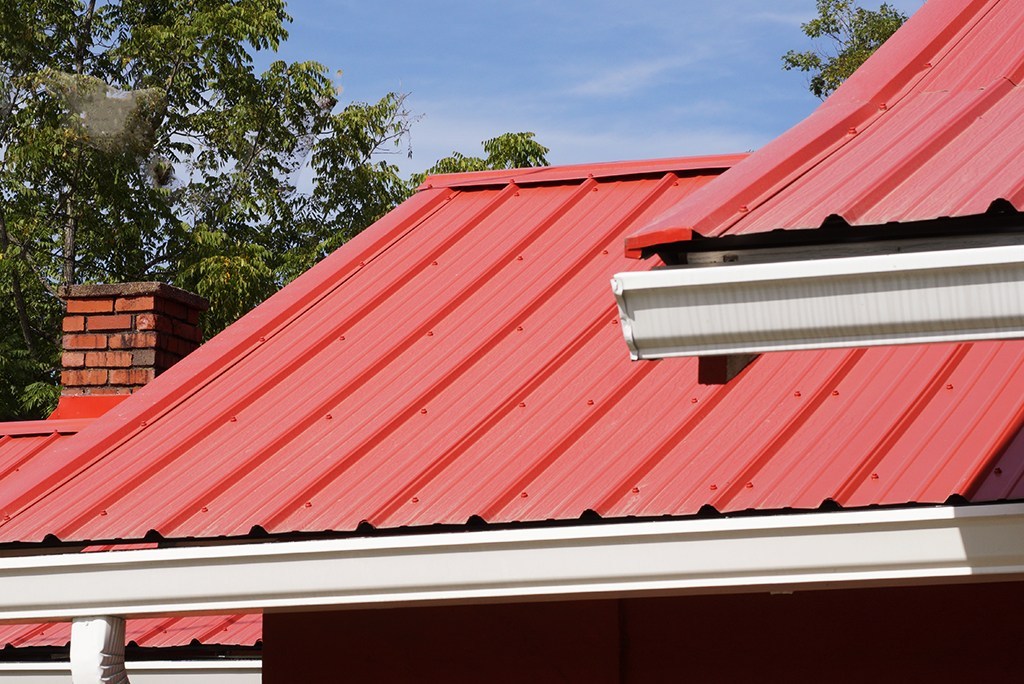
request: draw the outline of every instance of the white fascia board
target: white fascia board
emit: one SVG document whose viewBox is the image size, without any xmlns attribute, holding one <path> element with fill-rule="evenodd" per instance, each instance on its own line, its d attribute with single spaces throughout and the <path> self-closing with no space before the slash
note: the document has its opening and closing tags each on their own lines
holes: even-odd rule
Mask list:
<svg viewBox="0 0 1024 684">
<path fill-rule="evenodd" d="M 0 621 L 65 620 L 82 615 L 120 615 L 128 617 L 233 612 L 602 597 L 890 585 L 911 582 L 1024 578 L 1024 504 L 1002 504 L 972 507 L 940 507 L 786 515 L 730 519 L 663 521 L 547 528 L 160 549 L 115 552 L 0 558 Z"/>
<path fill-rule="evenodd" d="M 612 280 L 626 342 L 634 359 L 768 352 L 772 351 L 1013 338 L 1024 337 L 1024 244 L 992 247 L 702 267 L 675 267 L 617 274 Z"/>
<path fill-rule="evenodd" d="M 129 673 L 189 676 L 235 674 L 259 674 L 262 669 L 262 662 L 258 659 L 218 660 L 139 661 L 127 661 L 126 666 Z M 23 661 L 25 662 L 0 662 L 0 680 L 4 675 L 25 674 L 64 673 L 70 675 L 71 670 L 70 663 L 66 661 L 42 662 Z"/>
</svg>

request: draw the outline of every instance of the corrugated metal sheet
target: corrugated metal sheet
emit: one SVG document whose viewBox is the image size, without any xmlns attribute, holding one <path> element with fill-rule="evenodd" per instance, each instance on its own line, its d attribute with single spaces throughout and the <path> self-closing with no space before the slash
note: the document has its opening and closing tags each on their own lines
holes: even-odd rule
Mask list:
<svg viewBox="0 0 1024 684">
<path fill-rule="evenodd" d="M 89 422 L 85 420 L 62 420 L 58 421 L 32 421 L 0 423 L 0 483 L 11 473 L 17 472 L 24 464 L 53 446 L 65 437 L 75 434 Z"/>
<path fill-rule="evenodd" d="M 209 646 L 253 646 L 262 640 L 262 615 L 251 614 L 247 615 L 136 619 L 128 620 L 126 626 L 126 642 L 147 648 L 165 648 L 187 646 L 197 644 Z M 54 623 L 30 625 L 0 625 L 0 648 L 63 647 L 70 643 L 71 623 Z"/>
<path fill-rule="evenodd" d="M 694 160 L 679 160 L 680 173 L 628 165 L 628 173 L 592 178 L 582 169 L 571 179 L 528 185 L 461 182 L 457 189 L 432 181 L 412 199 L 86 430 L 56 460 L 39 461 L 4 481 L 2 541 L 37 540 L 49 534 L 65 540 L 140 539 L 151 530 L 169 538 L 246 535 L 258 527 L 272 533 L 355 530 L 363 520 L 380 528 L 468 522 L 472 517 L 494 522 L 576 519 L 590 510 L 608 518 L 694 514 L 707 505 L 722 511 L 816 508 L 829 499 L 845 506 L 945 501 L 954 494 L 988 500 L 1023 495 L 1024 447 L 1011 449 L 996 474 L 997 459 L 1024 419 L 1024 344 L 1014 342 L 764 355 L 727 386 L 698 386 L 695 361 L 630 363 L 607 280 L 615 272 L 652 266 L 622 257 L 622 237 L 709 182 L 714 175 L 693 170 Z"/>
<path fill-rule="evenodd" d="M 233 615 L 129 620 L 127 626 L 127 639 L 143 647 L 163 647 L 184 646 L 194 643 L 209 645 L 251 646 L 261 639 L 262 615 Z M 44 459 L 60 445 L 67 443 L 73 435 L 90 423 L 91 418 L 0 423 L 0 489 L 5 497 L 12 493 L 6 484 L 9 478 L 25 469 L 32 469 L 34 459 Z M 14 647 L 65 646 L 70 638 L 70 623 L 56 623 L 52 624 L 18 624 L 0 625 L 0 648 Z"/>
<path fill-rule="evenodd" d="M 1004 200 L 1019 210 L 1024 209 L 1024 138 L 1019 131 L 1024 115 L 1024 4 L 1016 0 L 930 0 L 853 76 L 812 115 L 729 172 L 705 192 L 695 194 L 627 239 L 627 248 L 634 257 L 642 247 L 689 239 L 690 231 L 709 236 L 819 227 L 832 214 L 854 226 L 984 214 L 995 200 Z"/>
</svg>

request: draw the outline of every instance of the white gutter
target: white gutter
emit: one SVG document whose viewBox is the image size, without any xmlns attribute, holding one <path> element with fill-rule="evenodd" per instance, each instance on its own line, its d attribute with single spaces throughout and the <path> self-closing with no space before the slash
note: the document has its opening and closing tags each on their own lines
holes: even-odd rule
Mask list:
<svg viewBox="0 0 1024 684">
<path fill-rule="evenodd" d="M 700 267 L 677 267 L 617 274 L 612 281 L 626 342 L 633 359 L 748 353 L 806 349 L 1015 338 L 1024 337 L 1024 244 L 992 247 Z"/>
<path fill-rule="evenodd" d="M 258 684 L 261 678 L 261 660 L 245 659 L 233 660 L 225 659 L 204 661 L 128 661 L 127 669 L 134 682 L 141 684 L 164 682 L 206 682 L 217 681 Z M 0 681 L 35 682 L 67 682 L 71 672 L 70 662 L 0 662 Z"/>
<path fill-rule="evenodd" d="M 597 597 L 874 586 L 931 581 L 974 581 L 1024 578 L 1024 504 L 1001 504 L 975 507 L 944 507 L 784 515 L 731 519 L 671 521 L 313 541 L 0 558 L 0 619 L 8 621 L 65 620 L 78 616 L 113 615 L 136 616 L 308 608 L 535 600 L 544 598 Z"/>
<path fill-rule="evenodd" d="M 70 665 L 73 684 L 130 684 L 125 667 L 125 619 L 117 617 L 103 617 L 75 618 L 72 623 L 70 653 Z"/>
</svg>

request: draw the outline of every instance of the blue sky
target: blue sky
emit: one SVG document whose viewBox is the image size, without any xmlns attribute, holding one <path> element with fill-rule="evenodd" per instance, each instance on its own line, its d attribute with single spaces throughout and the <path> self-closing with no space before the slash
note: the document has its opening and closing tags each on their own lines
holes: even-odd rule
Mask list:
<svg viewBox="0 0 1024 684">
<path fill-rule="evenodd" d="M 780 58 L 787 50 L 811 47 L 799 26 L 814 15 L 814 0 L 623 0 L 414 1 L 292 0 L 287 7 L 294 20 L 281 55 L 288 60 L 313 59 L 342 72 L 343 102 L 375 100 L 391 90 L 408 93 L 407 105 L 422 118 L 412 128 L 412 159 L 400 153 L 391 158 L 406 173 L 422 170 L 454 150 L 480 155 L 480 141 L 506 131 L 533 131 L 550 148 L 549 161 L 562 164 L 748 151 L 760 147 L 811 112 L 820 102 L 807 92 L 805 74 L 782 71 Z M 910 15 L 924 0 L 897 0 L 892 3 Z"/>
</svg>

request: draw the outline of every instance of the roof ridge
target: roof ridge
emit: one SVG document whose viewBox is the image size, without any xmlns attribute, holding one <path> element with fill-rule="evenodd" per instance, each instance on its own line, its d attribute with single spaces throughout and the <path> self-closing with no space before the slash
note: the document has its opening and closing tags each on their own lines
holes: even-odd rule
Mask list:
<svg viewBox="0 0 1024 684">
<path fill-rule="evenodd" d="M 710 155 L 574 164 L 527 168 L 492 170 L 434 175 L 427 177 L 418 189 L 486 187 L 502 186 L 512 183 L 522 186 L 531 184 L 577 182 L 592 178 L 623 178 L 661 174 L 669 172 L 695 172 L 730 168 L 750 155 L 744 153 Z"/>
</svg>

